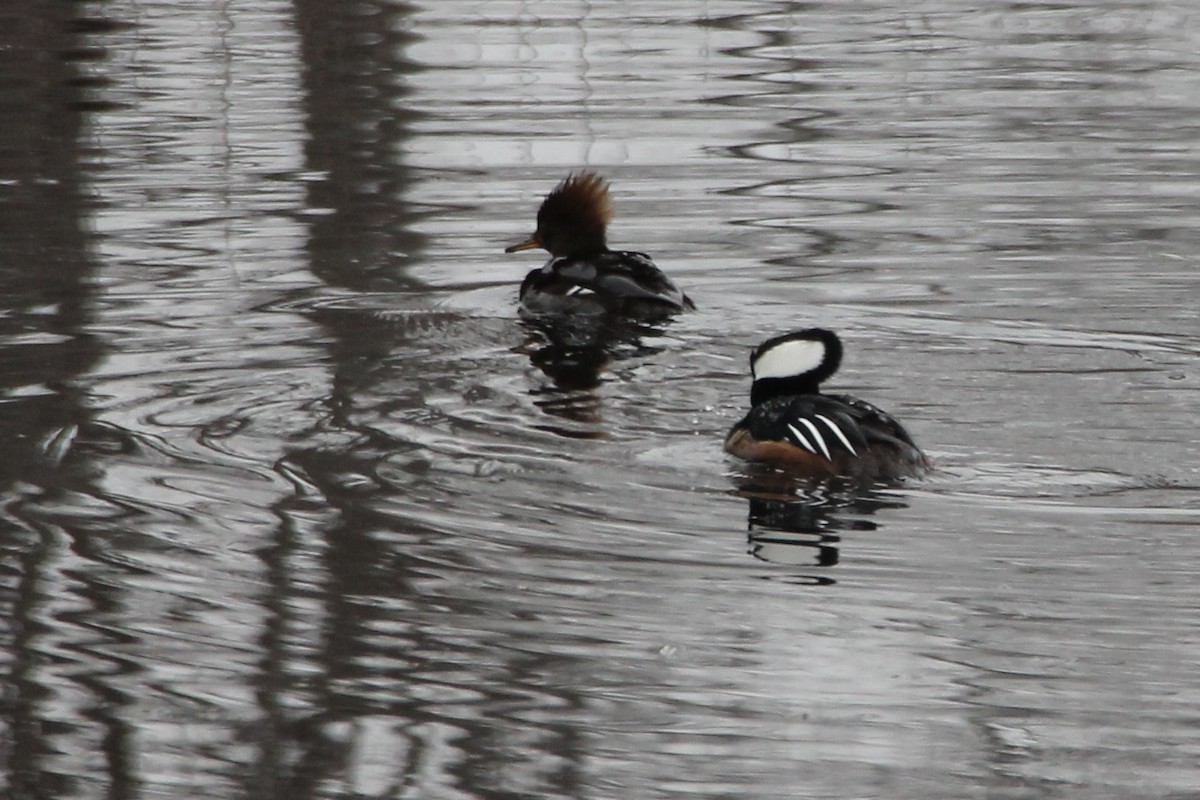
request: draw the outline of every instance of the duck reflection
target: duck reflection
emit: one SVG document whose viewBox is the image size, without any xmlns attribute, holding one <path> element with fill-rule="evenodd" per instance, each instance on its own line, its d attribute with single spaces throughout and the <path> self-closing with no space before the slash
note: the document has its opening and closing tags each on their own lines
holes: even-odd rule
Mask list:
<svg viewBox="0 0 1200 800">
<path fill-rule="evenodd" d="M 883 509 L 907 507 L 905 503 L 882 487 L 847 481 L 813 481 L 798 478 L 776 469 L 752 465 L 753 471 L 736 477 L 736 493 L 748 499 L 748 553 L 761 560 L 784 565 L 827 568 L 840 563 L 841 531 L 872 531 L 878 528 L 877 522 L 866 518 Z M 812 577 L 815 583 L 834 583 L 832 579 L 822 575 Z"/>
<path fill-rule="evenodd" d="M 637 320 L 615 314 L 569 315 L 537 315 L 521 313 L 521 323 L 528 335 L 518 350 L 528 355 L 531 364 L 550 380 L 531 390 L 536 405 L 548 414 L 575 422 L 596 423 L 601 421 L 601 400 L 596 390 L 603 383 L 602 374 L 615 362 L 654 355 L 664 349 L 661 345 L 649 344 L 643 340 L 661 337 L 664 331 L 660 323 Z M 580 431 L 572 430 L 567 435 L 580 436 Z M 592 431 L 592 436 L 602 435 L 597 431 Z"/>
</svg>

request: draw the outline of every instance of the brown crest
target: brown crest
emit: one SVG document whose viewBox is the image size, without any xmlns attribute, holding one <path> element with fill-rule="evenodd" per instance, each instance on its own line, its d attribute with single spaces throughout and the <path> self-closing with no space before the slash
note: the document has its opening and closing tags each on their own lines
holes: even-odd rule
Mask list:
<svg viewBox="0 0 1200 800">
<path fill-rule="evenodd" d="M 592 171 L 584 171 L 567 176 L 546 198 L 539 211 L 539 218 L 544 214 L 552 217 L 585 219 L 593 225 L 606 226 L 612 219 L 612 207 L 607 183 Z"/>
</svg>

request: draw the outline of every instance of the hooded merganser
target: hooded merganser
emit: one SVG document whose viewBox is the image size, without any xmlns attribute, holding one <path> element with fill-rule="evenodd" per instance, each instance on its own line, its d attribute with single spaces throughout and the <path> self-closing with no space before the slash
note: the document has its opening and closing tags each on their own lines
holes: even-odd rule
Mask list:
<svg viewBox="0 0 1200 800">
<path fill-rule="evenodd" d="M 585 171 L 567 176 L 545 199 L 538 210 L 536 231 L 526 241 L 506 248 L 505 253 L 510 253 L 542 247 L 552 255 L 545 265 L 528 273 L 521 286 L 519 294 L 522 309 L 534 313 L 574 311 L 613 312 L 635 315 L 672 313 L 694 309 L 694 304 L 644 253 L 610 250 L 606 243 L 606 228 L 613 215 L 607 185 L 596 173 Z"/>
<path fill-rule="evenodd" d="M 837 371 L 843 352 L 839 337 L 828 329 L 812 328 L 774 337 L 760 344 L 751 354 L 752 387 L 750 412 L 730 430 L 725 441 L 726 452 L 749 460 L 770 462 L 813 479 L 845 477 L 866 481 L 892 481 L 921 475 L 932 465 L 898 421 L 882 411 L 855 397 L 820 393 L 819 384 Z"/>
</svg>

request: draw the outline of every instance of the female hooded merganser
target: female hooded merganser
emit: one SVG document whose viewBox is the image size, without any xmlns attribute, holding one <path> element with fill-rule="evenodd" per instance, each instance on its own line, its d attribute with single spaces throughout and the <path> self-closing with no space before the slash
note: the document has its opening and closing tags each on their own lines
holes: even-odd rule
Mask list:
<svg viewBox="0 0 1200 800">
<path fill-rule="evenodd" d="M 538 210 L 536 230 L 527 241 L 505 248 L 510 253 L 541 247 L 552 255 L 544 266 L 529 273 L 521 285 L 519 295 L 523 309 L 533 313 L 575 311 L 614 312 L 632 315 L 667 314 L 695 308 L 692 302 L 644 253 L 610 250 L 606 243 L 606 228 L 612 213 L 607 184 L 595 173 L 585 171 L 567 176 L 545 199 Z"/>
<path fill-rule="evenodd" d="M 750 460 L 771 462 L 812 479 L 844 477 L 865 481 L 892 481 L 922 475 L 931 464 L 898 421 L 868 403 L 849 396 L 820 393 L 820 383 L 838 371 L 843 351 L 839 337 L 828 329 L 812 328 L 771 338 L 752 351 L 750 360 L 752 374 L 751 411 L 730 430 L 725 442 L 726 452 Z"/>
</svg>

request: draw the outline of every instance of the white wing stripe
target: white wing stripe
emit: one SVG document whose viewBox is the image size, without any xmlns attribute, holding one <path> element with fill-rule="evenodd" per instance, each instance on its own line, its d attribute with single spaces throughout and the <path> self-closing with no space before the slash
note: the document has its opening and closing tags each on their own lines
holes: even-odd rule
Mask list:
<svg viewBox="0 0 1200 800">
<path fill-rule="evenodd" d="M 824 415 L 816 414 L 815 417 L 825 423 L 840 440 L 845 447 L 850 451 L 852 455 L 857 456 L 857 452 L 851 444 L 846 436 L 835 423 Z"/>
<path fill-rule="evenodd" d="M 832 457 L 828 448 L 816 425 L 804 417 L 798 420 L 807 427 L 815 440 L 828 460 L 832 461 Z"/>
<path fill-rule="evenodd" d="M 788 424 L 789 429 L 801 445 L 810 452 L 816 455 L 816 451 L 807 440 L 803 433 L 793 426 Z"/>
</svg>

